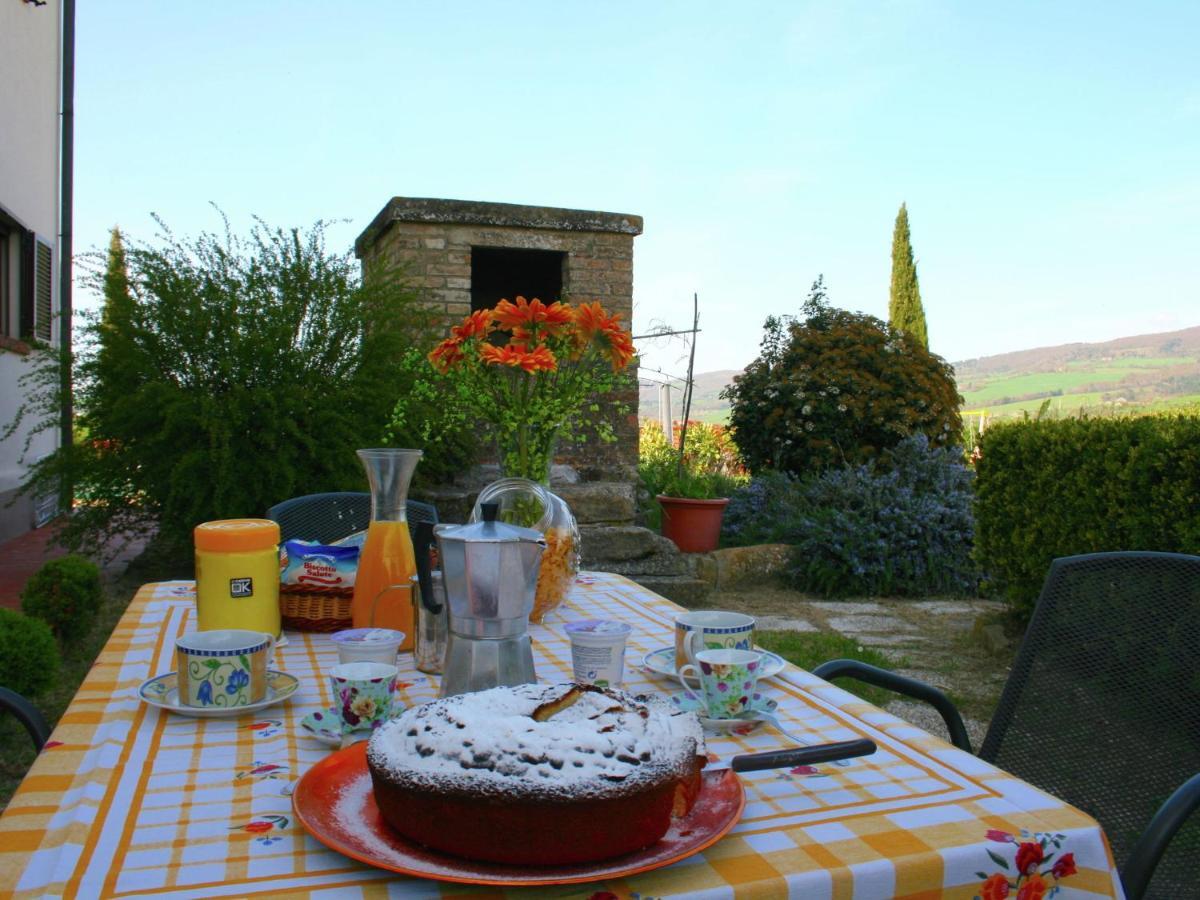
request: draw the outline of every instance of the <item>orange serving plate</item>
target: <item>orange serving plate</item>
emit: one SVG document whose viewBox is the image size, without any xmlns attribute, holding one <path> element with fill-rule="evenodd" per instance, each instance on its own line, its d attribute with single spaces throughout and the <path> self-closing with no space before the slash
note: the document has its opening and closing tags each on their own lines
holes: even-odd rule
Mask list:
<svg viewBox="0 0 1200 900">
<path fill-rule="evenodd" d="M 503 886 L 531 886 L 570 884 L 624 877 L 666 866 L 703 850 L 722 838 L 738 822 L 745 803 L 744 787 L 731 770 L 706 773 L 699 797 L 689 815 L 677 820 L 659 842 L 643 850 L 599 862 L 557 867 L 510 866 L 449 856 L 411 842 L 388 827 L 377 810 L 366 762 L 366 741 L 362 741 L 324 758 L 301 777 L 293 794 L 293 807 L 297 818 L 314 838 L 337 852 L 373 866 L 411 876 L 451 882 Z"/>
</svg>

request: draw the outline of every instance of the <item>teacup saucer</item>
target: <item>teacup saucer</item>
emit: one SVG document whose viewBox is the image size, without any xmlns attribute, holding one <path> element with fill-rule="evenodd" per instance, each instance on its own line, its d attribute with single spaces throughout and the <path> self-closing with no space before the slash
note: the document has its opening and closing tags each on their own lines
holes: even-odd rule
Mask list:
<svg viewBox="0 0 1200 900">
<path fill-rule="evenodd" d="M 647 669 L 656 674 L 676 678 L 674 647 L 664 647 L 646 654 L 643 660 L 643 664 Z M 787 664 L 783 658 L 772 652 L 755 647 L 762 655 L 762 668 L 759 674 L 760 679 L 772 677 L 784 669 Z M 688 675 L 687 680 L 689 686 L 698 686 L 699 682 L 694 676 Z"/>
<path fill-rule="evenodd" d="M 678 692 L 671 695 L 670 699 L 673 704 L 684 711 L 697 713 L 701 723 L 706 729 L 727 733 L 747 734 L 756 729 L 766 720 L 765 716 L 772 716 L 778 705 L 776 701 L 756 692 L 752 695 L 750 709 L 733 718 L 712 718 L 705 715 L 703 703 L 685 693 Z"/>
<path fill-rule="evenodd" d="M 180 703 L 176 672 L 167 673 L 147 680 L 138 689 L 139 697 L 150 705 L 184 716 L 204 718 L 224 718 L 240 716 L 281 702 L 292 696 L 299 687 L 298 679 L 286 673 L 267 670 L 267 690 L 264 699 L 256 703 L 230 707 L 194 707 Z"/>
<path fill-rule="evenodd" d="M 359 728 L 343 734 L 339 707 L 331 706 L 326 709 L 308 714 L 300 722 L 300 726 L 316 739 L 334 748 L 340 748 L 343 744 L 343 737 L 352 737 L 355 741 L 369 738 L 375 727 L 383 722 L 377 722 L 373 728 Z M 393 712 L 393 718 L 404 711 L 397 705 Z"/>
</svg>

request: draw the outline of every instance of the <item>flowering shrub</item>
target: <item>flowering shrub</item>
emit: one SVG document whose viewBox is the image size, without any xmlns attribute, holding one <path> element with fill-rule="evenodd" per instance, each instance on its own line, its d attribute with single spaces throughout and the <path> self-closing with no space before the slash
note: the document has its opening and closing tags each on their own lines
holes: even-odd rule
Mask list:
<svg viewBox="0 0 1200 900">
<path fill-rule="evenodd" d="M 451 335 L 429 352 L 429 361 L 438 372 L 449 378 L 459 392 L 494 430 L 504 473 L 543 481 L 547 477 L 555 440 L 562 428 L 570 436 L 575 429 L 591 427 L 603 441 L 615 439 L 604 417 L 586 415 L 600 411 L 595 397 L 615 391 L 635 353 L 630 333 L 621 324 L 619 314 L 608 315 L 598 303 L 550 303 L 517 297 L 515 303 L 503 299 L 492 309 L 475 311 L 451 329 Z"/>
<path fill-rule="evenodd" d="M 827 595 L 871 594 L 894 595 L 957 594 L 973 592 L 978 578 L 971 556 L 974 530 L 971 475 L 957 447 L 933 448 L 922 433 L 909 437 L 875 465 L 846 466 L 821 473 L 806 482 L 800 511 L 791 517 L 786 527 L 787 542 L 794 545 L 790 578 L 798 588 Z"/>
<path fill-rule="evenodd" d="M 742 546 L 786 541 L 786 524 L 792 519 L 803 500 L 804 482 L 787 473 L 768 470 L 755 476 L 732 493 L 722 521 L 722 543 L 727 546 Z"/>
<path fill-rule="evenodd" d="M 933 447 L 946 447 L 958 442 L 961 434 L 960 403 L 951 366 L 913 340 L 874 317 L 828 307 L 817 284 L 805 310 L 808 319 L 768 318 L 760 355 L 722 394 L 732 402 L 730 424 L 747 465 L 754 474 L 770 468 L 796 473 L 817 472 L 846 463 L 866 464 L 913 432 L 925 433 Z"/>
</svg>

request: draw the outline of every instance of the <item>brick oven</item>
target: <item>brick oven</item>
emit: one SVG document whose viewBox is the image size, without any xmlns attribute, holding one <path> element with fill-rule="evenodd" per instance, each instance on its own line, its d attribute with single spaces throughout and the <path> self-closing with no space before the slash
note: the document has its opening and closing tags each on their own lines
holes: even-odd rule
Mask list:
<svg viewBox="0 0 1200 900">
<path fill-rule="evenodd" d="M 518 295 L 550 302 L 565 298 L 578 302 L 600 301 L 609 311 L 621 313 L 626 324 L 632 324 L 633 239 L 643 231 L 641 216 L 594 211 L 457 200 L 396 197 L 389 201 L 357 240 L 355 250 L 366 274 L 375 260 L 402 265 L 426 303 L 445 311 L 449 321 Z M 568 501 L 581 524 L 630 524 L 634 519 L 638 437 L 636 372 L 630 367 L 627 387 L 617 397 L 628 409 L 626 416 L 610 412 L 618 439 L 614 444 L 561 445 L 557 463 L 552 487 Z M 455 499 L 448 494 L 438 497 L 439 506 L 453 505 Z"/>
</svg>

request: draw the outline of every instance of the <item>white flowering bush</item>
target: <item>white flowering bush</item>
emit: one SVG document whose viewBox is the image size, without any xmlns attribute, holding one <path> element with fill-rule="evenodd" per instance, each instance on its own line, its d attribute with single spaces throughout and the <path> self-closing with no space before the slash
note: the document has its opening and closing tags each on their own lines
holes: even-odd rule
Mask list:
<svg viewBox="0 0 1200 900">
<path fill-rule="evenodd" d="M 774 317 L 767 319 L 760 355 L 723 394 L 731 401 L 730 424 L 746 465 L 755 474 L 772 469 L 801 475 L 847 464 L 856 465 L 870 462 L 911 434 L 923 433 L 932 448 L 950 447 L 961 440 L 961 402 L 950 365 L 883 321 L 861 313 L 853 313 L 827 306 L 819 282 L 804 309 L 805 320 Z"/>
</svg>

